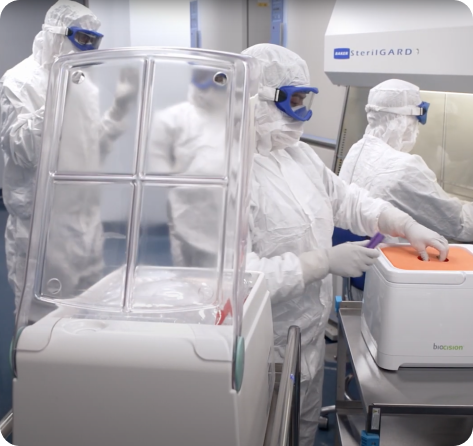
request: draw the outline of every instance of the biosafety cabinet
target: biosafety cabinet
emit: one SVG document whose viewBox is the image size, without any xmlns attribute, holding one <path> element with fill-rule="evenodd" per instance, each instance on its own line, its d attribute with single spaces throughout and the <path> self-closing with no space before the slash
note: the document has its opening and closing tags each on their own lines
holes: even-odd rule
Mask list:
<svg viewBox="0 0 473 446">
<path fill-rule="evenodd" d="M 338 174 L 349 150 L 363 135 L 367 126 L 365 107 L 368 101 L 369 89 L 388 79 L 401 79 L 419 86 L 422 100 L 430 103 L 427 124 L 422 126 L 415 146 L 411 153 L 420 155 L 436 175 L 439 183 L 445 191 L 467 201 L 473 200 L 473 178 L 471 174 L 473 161 L 471 116 L 473 112 L 473 23 L 473 17 L 467 6 L 461 2 L 452 0 L 440 0 L 435 2 L 435 7 L 427 0 L 416 0 L 400 2 L 371 0 L 356 3 L 349 0 L 337 0 L 325 36 L 324 71 L 333 84 L 347 87 L 333 168 Z"/>
<path fill-rule="evenodd" d="M 362 302 L 341 302 L 338 314 L 339 329 L 336 415 L 337 421 L 337 446 L 361 444 L 446 446 L 464 444 L 471 437 L 473 424 L 472 347 L 469 341 L 471 323 L 467 317 L 471 304 L 471 267 L 473 258 L 470 244 L 451 246 L 449 262 L 439 262 L 431 250 L 431 262 L 422 262 L 411 248 L 402 245 L 383 247 L 375 265 L 367 272 Z M 472 152 L 473 70 L 473 18 L 468 7 L 460 1 L 442 0 L 431 2 L 424 0 L 395 1 L 389 0 L 336 0 L 325 36 L 324 69 L 331 82 L 346 89 L 333 169 L 338 174 L 349 149 L 363 137 L 367 124 L 365 108 L 371 88 L 388 79 L 402 79 L 420 87 L 422 100 L 430 103 L 427 124 L 422 126 L 413 153 L 421 155 L 434 172 L 445 191 L 467 201 L 473 200 Z M 361 401 L 348 401 L 345 390 L 347 357 L 350 362 Z"/>
<path fill-rule="evenodd" d="M 470 122 L 473 110 L 473 16 L 465 4 L 456 1 L 440 0 L 432 7 L 424 0 L 400 2 L 368 0 L 356 3 L 345 0 L 337 0 L 325 36 L 324 68 L 329 79 L 335 84 L 347 87 L 333 166 L 334 172 L 338 174 L 351 147 L 362 138 L 368 124 L 365 108 L 371 88 L 389 79 L 401 79 L 419 86 L 422 100 L 430 103 L 426 125 L 419 125 L 419 134 L 414 149 L 409 153 L 420 155 L 436 176 L 438 182 L 446 192 L 465 201 L 473 201 L 473 127 Z M 381 330 L 392 328 L 393 308 L 409 315 L 418 327 L 435 327 L 450 330 L 458 336 L 468 330 L 459 305 L 452 305 L 449 322 L 435 323 L 434 318 L 428 320 L 423 310 L 415 311 L 413 304 L 421 299 L 402 303 L 398 296 L 390 298 L 394 290 L 408 289 L 418 295 L 434 283 L 439 285 L 455 276 L 459 282 L 447 292 L 450 299 L 461 285 L 462 292 L 468 294 L 470 273 L 459 270 L 454 273 L 439 270 L 432 273 L 427 282 L 425 273 L 420 283 L 414 272 L 406 273 L 394 268 L 384 256 L 367 275 L 364 298 L 364 314 L 368 316 L 363 327 L 365 337 L 380 366 L 396 370 L 401 364 L 448 365 L 448 356 L 444 356 L 437 364 L 425 348 L 409 349 L 407 339 L 404 346 L 395 347 L 401 325 L 392 332 L 381 335 Z M 471 356 L 466 347 L 463 353 L 451 361 L 451 365 L 472 366 Z M 417 331 L 404 330 L 405 336 L 427 344 L 426 329 Z M 428 300 L 424 301 L 424 307 L 441 309 L 445 303 L 435 304 L 437 297 L 430 294 Z M 373 277 L 381 280 L 374 287 Z"/>
<path fill-rule="evenodd" d="M 274 383 L 274 372 L 271 307 L 263 275 L 245 270 L 248 228 L 248 183 L 254 146 L 253 109 L 259 74 L 252 58 L 230 54 L 182 49 L 142 48 L 91 52 L 61 57 L 52 67 L 27 266 L 26 278 L 12 351 L 14 375 L 14 444 L 21 446 L 126 446 L 132 444 L 256 446 L 263 443 Z"/>
</svg>

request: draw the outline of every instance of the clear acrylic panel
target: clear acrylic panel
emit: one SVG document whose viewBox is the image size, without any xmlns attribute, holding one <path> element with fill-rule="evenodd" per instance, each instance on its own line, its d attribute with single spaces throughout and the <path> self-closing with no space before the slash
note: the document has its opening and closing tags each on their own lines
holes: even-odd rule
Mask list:
<svg viewBox="0 0 473 446">
<path fill-rule="evenodd" d="M 473 95 L 469 94 L 450 94 L 447 96 L 446 107 L 445 144 L 444 179 L 444 189 L 448 192 L 456 195 L 465 200 L 472 201 L 473 197 L 473 127 L 472 123 L 473 109 Z"/>
<path fill-rule="evenodd" d="M 61 173 L 91 173 L 130 174 L 134 173 L 136 164 L 140 101 L 143 86 L 144 62 L 139 60 L 121 60 L 102 63 L 78 65 L 69 71 L 60 144 L 58 156 L 57 171 Z"/>
<path fill-rule="evenodd" d="M 344 160 L 350 149 L 363 135 L 368 124 L 365 109 L 368 99 L 369 89 L 361 87 L 349 87 L 347 90 L 347 95 L 344 113 L 342 119 L 337 147 L 333 162 L 333 170 L 337 175 L 339 174 Z"/>
<path fill-rule="evenodd" d="M 116 309 L 121 309 L 123 299 L 128 232 L 133 193 L 133 184 L 107 184 L 63 181 L 53 183 L 52 201 L 49 211 L 41 280 L 40 297 L 46 299 L 52 299 L 67 305 L 82 306 L 95 305 L 101 306 L 100 302 L 87 300 L 82 294 L 111 274 L 118 280 L 117 294 L 114 298 Z M 113 203 L 113 212 L 111 212 L 110 203 Z M 108 300 L 105 307 L 111 307 Z"/>
<path fill-rule="evenodd" d="M 220 255 L 222 251 L 224 226 L 223 213 L 225 198 L 225 188 L 221 186 L 205 185 L 168 186 L 146 183 L 143 185 L 139 239 L 132 302 L 132 311 L 153 311 L 170 312 L 201 309 L 213 310 L 215 319 L 215 313 L 220 303 L 221 270 L 222 270 Z"/>
<path fill-rule="evenodd" d="M 180 176 L 224 177 L 226 172 L 227 150 L 226 142 L 228 126 L 229 105 L 233 92 L 230 87 L 231 75 L 228 69 L 199 63 L 173 63 L 155 60 L 153 91 L 150 118 L 150 127 L 144 173 Z"/>
<path fill-rule="evenodd" d="M 43 148 L 39 171 L 26 282 L 16 329 L 38 320 L 31 310 L 37 303 L 53 304 L 44 312 L 67 306 L 70 318 L 81 315 L 120 318 L 136 317 L 150 320 L 215 324 L 217 313 L 230 304 L 232 311 L 227 323 L 232 324 L 235 337 L 240 334 L 244 300 L 248 294 L 245 285 L 245 260 L 248 229 L 249 181 L 254 143 L 253 110 L 259 75 L 258 66 L 253 59 L 239 55 L 182 49 L 145 48 L 88 52 L 63 57 L 52 66 L 45 122 Z M 167 133 L 161 132 L 164 121 Z"/>
</svg>

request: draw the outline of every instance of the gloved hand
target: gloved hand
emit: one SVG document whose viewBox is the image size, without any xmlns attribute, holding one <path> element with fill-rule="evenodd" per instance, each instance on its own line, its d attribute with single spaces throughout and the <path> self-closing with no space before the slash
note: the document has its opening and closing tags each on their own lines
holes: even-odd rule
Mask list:
<svg viewBox="0 0 473 446">
<path fill-rule="evenodd" d="M 362 241 L 360 242 L 346 243 L 335 246 L 328 250 L 329 266 L 329 271 L 330 273 L 344 277 L 359 277 L 368 270 L 370 266 L 374 264 L 380 253 L 377 249 L 365 248 L 369 241 Z"/>
<path fill-rule="evenodd" d="M 140 82 L 139 75 L 139 71 L 136 69 L 131 67 L 127 67 L 121 70 L 119 80 L 115 94 L 115 101 L 112 107 L 111 113 L 115 119 L 119 120 L 123 119 L 129 108 L 132 101 L 136 99 L 139 89 Z"/>
<path fill-rule="evenodd" d="M 317 280 L 321 280 L 330 273 L 346 277 L 358 277 L 368 270 L 370 267 L 380 255 L 379 251 L 375 249 L 365 248 L 369 241 L 361 241 L 363 242 L 346 243 L 327 249 L 323 249 L 315 250 L 304 253 L 299 256 L 305 285 Z"/>
<path fill-rule="evenodd" d="M 433 231 L 419 224 L 407 214 L 393 207 L 384 210 L 379 217 L 378 221 L 378 225 L 380 232 L 396 237 L 402 237 L 408 240 L 411 245 L 416 249 L 423 260 L 428 262 L 429 256 L 425 250 L 429 246 L 439 250 L 439 260 L 443 261 L 447 258 L 449 249 L 448 242 L 445 238 Z"/>
</svg>

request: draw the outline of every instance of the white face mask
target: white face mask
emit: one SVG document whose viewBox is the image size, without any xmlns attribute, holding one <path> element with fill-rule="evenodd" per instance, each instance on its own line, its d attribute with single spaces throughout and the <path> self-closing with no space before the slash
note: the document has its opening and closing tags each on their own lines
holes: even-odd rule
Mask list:
<svg viewBox="0 0 473 446">
<path fill-rule="evenodd" d="M 413 124 L 409 123 L 408 127 L 403 137 L 402 144 L 400 150 L 402 152 L 408 153 L 412 151 L 416 143 L 417 138 L 420 130 L 419 126 L 419 122 L 416 120 Z"/>
<path fill-rule="evenodd" d="M 293 119 L 281 111 L 271 102 L 261 100 L 257 102 L 255 111 L 256 121 L 257 145 L 257 151 L 261 154 L 266 155 L 275 150 L 282 150 L 295 145 L 299 140 L 302 135 L 304 123 Z"/>
</svg>

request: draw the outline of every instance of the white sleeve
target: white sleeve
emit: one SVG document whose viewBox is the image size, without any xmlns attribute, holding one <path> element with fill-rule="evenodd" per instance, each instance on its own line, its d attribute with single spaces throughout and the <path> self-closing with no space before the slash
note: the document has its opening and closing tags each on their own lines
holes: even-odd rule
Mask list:
<svg viewBox="0 0 473 446">
<path fill-rule="evenodd" d="M 33 168 L 37 166 L 39 155 L 41 150 L 44 116 L 44 106 L 37 110 L 28 110 L 27 105 L 22 102 L 12 91 L 5 86 L 2 86 L 0 96 L 0 105 L 1 115 L 0 122 L 1 126 L 0 131 L 0 144 L 15 164 L 25 168 Z"/>
<path fill-rule="evenodd" d="M 391 204 L 409 215 L 422 225 L 449 239 L 467 242 L 473 241 L 473 204 L 462 201 L 446 193 L 438 183 L 435 175 L 420 157 L 414 155 L 409 158 L 409 162 L 404 166 L 403 175 L 399 180 L 385 186 L 384 195 Z"/>
<path fill-rule="evenodd" d="M 304 285 L 301 266 L 299 258 L 294 254 L 289 252 L 282 255 L 269 258 L 261 258 L 254 252 L 247 254 L 247 270 L 263 272 L 265 276 L 266 283 L 269 291 L 271 300 L 273 304 L 303 295 L 304 290 Z"/>
<path fill-rule="evenodd" d="M 356 234 L 362 236 L 366 235 L 372 236 L 379 231 L 378 224 L 378 219 L 383 210 L 392 206 L 384 200 L 372 197 L 369 192 L 353 183 L 348 185 L 327 168 L 325 168 L 324 180 L 327 192 L 331 199 L 334 221 L 335 226 L 343 229 L 347 229 Z"/>
<path fill-rule="evenodd" d="M 127 128 L 127 124 L 126 120 L 127 116 L 126 114 L 120 119 L 114 115 L 112 106 L 104 115 L 100 123 L 100 152 L 102 157 L 107 156 L 113 148 L 113 143 L 123 134 L 124 134 Z"/>
<path fill-rule="evenodd" d="M 459 241 L 466 242 L 473 242 L 473 203 L 462 204 L 461 216 L 460 214 L 461 226 L 462 228 L 458 236 L 451 237 Z"/>
<path fill-rule="evenodd" d="M 157 113 L 154 118 L 150 133 L 149 157 L 148 161 L 150 170 L 154 171 L 158 171 L 162 173 L 172 173 L 174 170 L 174 164 L 173 160 L 174 146 L 176 138 L 176 134 L 179 130 L 177 127 L 177 122 L 172 123 L 172 119 L 173 113 L 169 112 L 166 119 L 166 113 Z"/>
<path fill-rule="evenodd" d="M 247 246 L 246 269 L 250 271 L 264 272 L 265 278 L 272 304 L 280 303 L 286 300 L 301 296 L 304 292 L 305 288 L 300 260 L 297 255 L 288 252 L 280 256 L 276 256 L 268 258 L 259 256 L 254 249 L 251 235 L 253 231 L 254 224 L 251 212 L 250 211 L 249 224 L 249 234 L 247 240 Z M 252 207 L 258 207 L 255 201 L 256 197 L 252 196 Z"/>
</svg>

